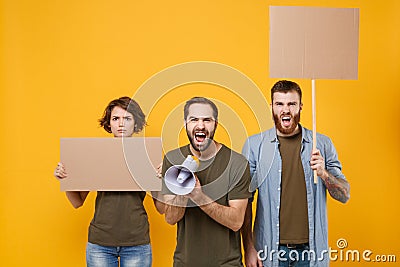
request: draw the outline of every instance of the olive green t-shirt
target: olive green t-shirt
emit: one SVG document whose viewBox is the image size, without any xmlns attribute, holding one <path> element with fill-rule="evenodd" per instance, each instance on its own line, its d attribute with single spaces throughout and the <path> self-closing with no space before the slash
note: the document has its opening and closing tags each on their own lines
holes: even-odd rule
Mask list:
<svg viewBox="0 0 400 267">
<path fill-rule="evenodd" d="M 138 192 L 124 191 L 118 192 L 112 191 L 108 192 L 100 191 L 97 194 L 95 208 L 95 213 L 89 227 L 89 233 L 88 242 L 104 246 L 134 246 L 148 244 L 150 243 L 148 218 L 145 210 L 143 204 L 146 192 Z"/>
<path fill-rule="evenodd" d="M 177 267 L 185 266 L 196 267 L 242 266 L 241 243 L 240 231 L 235 232 L 215 221 L 189 200 L 184 216 L 177 224 L 177 243 L 174 258 L 174 266 Z M 228 206 L 228 201 L 236 199 L 247 199 L 252 196 L 249 191 L 250 175 L 247 159 L 223 145 L 217 153 L 215 157 L 206 161 L 200 161 L 200 166 L 196 173 L 201 183 L 203 192 L 218 203 L 222 205 Z M 190 153 L 189 144 L 166 154 L 163 164 L 163 174 L 172 165 L 180 165 Z M 171 194 L 164 184 L 163 185 L 163 194 Z"/>
<path fill-rule="evenodd" d="M 287 244 L 298 244 L 307 243 L 309 239 L 308 214 L 305 178 L 300 154 L 301 152 L 301 143 L 302 137 L 301 133 L 288 137 L 278 137 L 279 141 L 279 148 L 282 160 L 281 200 L 280 211 L 280 243 Z"/>
</svg>

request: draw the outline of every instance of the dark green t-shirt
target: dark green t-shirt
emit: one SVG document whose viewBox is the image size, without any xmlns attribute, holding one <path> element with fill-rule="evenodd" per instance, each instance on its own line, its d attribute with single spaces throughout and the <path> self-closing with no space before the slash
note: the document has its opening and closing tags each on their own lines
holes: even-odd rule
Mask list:
<svg viewBox="0 0 400 267">
<path fill-rule="evenodd" d="M 109 192 L 99 191 L 96 198 L 95 213 L 89 227 L 89 233 L 88 242 L 104 246 L 134 246 L 148 244 L 150 243 L 148 218 L 145 210 L 143 204 L 146 192 L 132 192 L 128 191 L 124 192 L 119 192 L 111 191 Z"/>
<path fill-rule="evenodd" d="M 241 243 L 240 231 L 235 232 L 215 221 L 189 200 L 184 217 L 177 223 L 177 244 L 174 256 L 174 267 L 184 266 L 197 267 L 242 266 Z M 247 159 L 223 145 L 217 153 L 215 157 L 206 161 L 200 161 L 199 169 L 196 173 L 201 183 L 203 192 L 213 199 L 219 204 L 228 206 L 228 200 L 241 199 L 247 199 L 252 196 L 249 191 L 250 175 Z M 172 165 L 180 165 L 190 153 L 189 144 L 166 154 L 163 164 L 163 174 Z M 164 183 L 163 188 L 163 194 L 170 194 Z"/>
<path fill-rule="evenodd" d="M 282 160 L 281 200 L 280 211 L 280 243 L 289 244 L 298 244 L 307 243 L 309 239 L 308 216 L 305 177 L 301 159 L 301 143 L 302 137 L 301 133 L 288 137 L 283 137 L 279 136 L 279 148 Z"/>
</svg>

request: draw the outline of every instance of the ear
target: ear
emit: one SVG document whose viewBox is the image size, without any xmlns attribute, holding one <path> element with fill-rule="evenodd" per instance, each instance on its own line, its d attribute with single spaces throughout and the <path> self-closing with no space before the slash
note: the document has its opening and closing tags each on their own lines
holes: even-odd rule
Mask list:
<svg viewBox="0 0 400 267">
<path fill-rule="evenodd" d="M 300 111 L 302 111 L 303 105 L 303 103 L 300 103 Z"/>
</svg>

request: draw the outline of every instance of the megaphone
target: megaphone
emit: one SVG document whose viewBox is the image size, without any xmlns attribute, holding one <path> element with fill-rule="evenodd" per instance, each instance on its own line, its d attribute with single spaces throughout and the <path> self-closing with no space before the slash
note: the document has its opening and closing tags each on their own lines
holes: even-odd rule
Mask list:
<svg viewBox="0 0 400 267">
<path fill-rule="evenodd" d="M 199 163 L 198 159 L 194 156 L 188 155 L 182 165 L 175 165 L 170 167 L 166 172 L 164 176 L 165 180 L 165 184 L 169 190 L 173 193 L 177 195 L 185 195 L 191 192 L 195 188 L 196 181 L 194 173 L 198 170 Z"/>
</svg>

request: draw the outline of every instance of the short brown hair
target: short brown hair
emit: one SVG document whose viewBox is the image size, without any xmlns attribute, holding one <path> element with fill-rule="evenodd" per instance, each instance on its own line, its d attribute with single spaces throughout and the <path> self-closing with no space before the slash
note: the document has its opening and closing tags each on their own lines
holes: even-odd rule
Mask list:
<svg viewBox="0 0 400 267">
<path fill-rule="evenodd" d="M 100 126 L 104 128 L 108 133 L 111 133 L 111 129 L 110 125 L 111 115 L 113 108 L 117 106 L 125 110 L 133 115 L 135 123 L 134 128 L 134 133 L 139 133 L 143 128 L 146 124 L 145 115 L 139 105 L 136 101 L 126 96 L 116 99 L 112 100 L 105 109 L 102 118 L 99 119 Z"/>
<path fill-rule="evenodd" d="M 281 80 L 277 82 L 276 82 L 272 88 L 271 89 L 271 102 L 273 102 L 273 95 L 275 92 L 279 92 L 286 93 L 290 91 L 294 91 L 297 92 L 300 98 L 300 102 L 301 104 L 302 96 L 302 92 L 300 86 L 296 83 L 292 81 L 285 80 Z"/>
<path fill-rule="evenodd" d="M 193 97 L 185 103 L 184 110 L 184 118 L 185 122 L 189 113 L 189 107 L 193 104 L 205 104 L 210 105 L 213 110 L 213 114 L 215 122 L 216 121 L 218 121 L 218 109 L 216 105 L 210 100 L 204 97 Z"/>
</svg>

